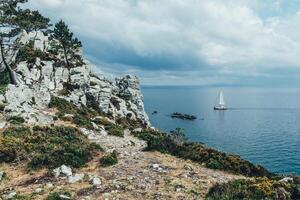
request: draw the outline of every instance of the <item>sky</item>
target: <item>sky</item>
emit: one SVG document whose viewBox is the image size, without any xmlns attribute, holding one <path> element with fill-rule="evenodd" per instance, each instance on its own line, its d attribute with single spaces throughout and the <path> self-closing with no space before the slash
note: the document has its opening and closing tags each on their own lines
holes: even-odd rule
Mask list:
<svg viewBox="0 0 300 200">
<path fill-rule="evenodd" d="M 294 0 L 29 0 L 28 6 L 33 9 L 37 9 L 46 16 L 50 17 L 53 24 L 61 19 L 65 21 L 78 38 L 83 42 L 85 56 L 94 66 L 94 71 L 112 75 L 134 74 L 140 76 L 142 85 L 175 85 L 230 86 L 277 87 L 300 87 L 300 0 Z"/>
</svg>

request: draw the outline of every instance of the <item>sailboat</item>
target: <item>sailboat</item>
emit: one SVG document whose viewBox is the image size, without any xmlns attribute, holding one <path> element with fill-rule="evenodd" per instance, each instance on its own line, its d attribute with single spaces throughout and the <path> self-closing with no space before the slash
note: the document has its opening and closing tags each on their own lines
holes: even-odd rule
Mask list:
<svg viewBox="0 0 300 200">
<path fill-rule="evenodd" d="M 227 108 L 225 104 L 224 98 L 223 91 L 220 91 L 220 92 L 218 96 L 216 105 L 214 106 L 214 110 L 227 110 Z"/>
</svg>

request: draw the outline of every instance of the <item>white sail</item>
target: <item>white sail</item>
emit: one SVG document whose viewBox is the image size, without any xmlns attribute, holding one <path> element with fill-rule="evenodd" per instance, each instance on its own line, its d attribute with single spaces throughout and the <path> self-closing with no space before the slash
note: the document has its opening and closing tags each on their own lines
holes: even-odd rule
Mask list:
<svg viewBox="0 0 300 200">
<path fill-rule="evenodd" d="M 225 106 L 224 95 L 223 97 L 223 92 L 221 91 L 219 95 L 219 105 L 221 106 Z"/>
</svg>

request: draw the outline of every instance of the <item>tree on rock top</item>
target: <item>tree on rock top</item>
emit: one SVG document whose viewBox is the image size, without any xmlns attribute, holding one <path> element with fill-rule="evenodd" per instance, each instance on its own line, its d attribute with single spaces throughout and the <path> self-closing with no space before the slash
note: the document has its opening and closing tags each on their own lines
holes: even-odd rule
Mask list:
<svg viewBox="0 0 300 200">
<path fill-rule="evenodd" d="M 13 60 L 18 51 L 21 47 L 21 44 L 17 42 L 18 37 L 17 36 L 24 30 L 28 32 L 35 31 L 48 28 L 50 19 L 44 17 L 37 11 L 32 11 L 28 9 L 22 9 L 17 5 L 28 2 L 25 0 L 0 0 L 0 37 L 1 63 L 5 68 L 9 76 L 11 85 L 17 83 L 15 75 L 11 65 L 13 65 Z"/>
<path fill-rule="evenodd" d="M 74 66 L 73 62 L 83 64 L 82 59 L 80 55 L 77 54 L 79 53 L 81 46 L 82 48 L 82 43 L 76 38 L 70 30 L 66 23 L 61 20 L 55 25 L 51 38 L 55 40 L 52 43 L 52 50 L 59 52 L 61 51 L 63 54 L 67 67 L 70 68 Z"/>
</svg>

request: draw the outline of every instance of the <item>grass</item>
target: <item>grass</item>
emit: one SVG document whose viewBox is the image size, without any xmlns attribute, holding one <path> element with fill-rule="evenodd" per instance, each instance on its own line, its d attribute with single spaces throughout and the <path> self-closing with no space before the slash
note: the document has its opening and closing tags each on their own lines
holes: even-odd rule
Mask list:
<svg viewBox="0 0 300 200">
<path fill-rule="evenodd" d="M 158 151 L 163 153 L 167 153 L 184 159 L 188 159 L 195 162 L 202 164 L 208 168 L 221 170 L 236 174 L 240 174 L 251 177 L 256 176 L 269 176 L 269 177 L 274 175 L 267 170 L 261 166 L 252 164 L 248 161 L 244 160 L 236 155 L 229 155 L 225 153 L 220 152 L 214 149 L 208 148 L 202 144 L 198 143 L 189 142 L 185 140 L 184 134 L 174 130 L 172 134 L 168 134 L 149 130 L 141 133 L 135 133 L 137 137 L 141 139 L 146 141 L 148 145 L 145 150 L 150 151 Z"/>
<path fill-rule="evenodd" d="M 76 168 L 83 167 L 92 157 L 93 153 L 101 149 L 100 146 L 90 142 L 77 128 L 61 126 L 51 127 L 35 127 L 31 130 L 30 128 L 22 126 L 17 127 L 12 127 L 5 130 L 0 137 L 0 162 L 13 162 L 27 160 L 29 168 L 34 169 L 46 167 L 49 168 L 55 168 L 64 164 Z"/>
<path fill-rule="evenodd" d="M 218 184 L 212 188 L 210 190 L 206 197 L 206 200 L 220 200 L 243 199 L 260 200 L 267 199 L 285 199 L 296 200 L 300 199 L 300 185 L 296 185 L 295 183 L 284 183 L 277 180 L 265 178 L 256 178 L 249 180 L 238 180 L 223 184 Z"/>
<path fill-rule="evenodd" d="M 114 151 L 113 152 L 107 155 L 103 156 L 100 160 L 100 165 L 103 167 L 107 167 L 112 166 L 118 163 L 118 160 L 117 153 L 118 152 Z"/>
</svg>

